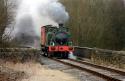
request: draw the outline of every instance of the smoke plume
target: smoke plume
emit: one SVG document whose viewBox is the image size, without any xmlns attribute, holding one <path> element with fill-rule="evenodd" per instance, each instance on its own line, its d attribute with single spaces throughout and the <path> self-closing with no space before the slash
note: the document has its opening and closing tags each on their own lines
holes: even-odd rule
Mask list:
<svg viewBox="0 0 125 81">
<path fill-rule="evenodd" d="M 64 23 L 68 20 L 69 16 L 65 9 L 65 7 L 57 0 L 23 0 L 18 2 L 20 3 L 20 4 L 17 10 L 17 12 L 15 22 L 16 23 L 14 29 L 14 30 L 11 36 L 18 41 L 22 42 L 26 42 L 22 44 L 24 44 L 27 45 L 25 44 L 32 45 L 28 42 L 31 42 L 33 47 L 37 42 L 37 45 L 39 45 L 40 41 L 37 40 L 40 40 L 40 29 L 42 26 L 51 24 L 52 25 L 58 25 L 58 23 Z"/>
</svg>

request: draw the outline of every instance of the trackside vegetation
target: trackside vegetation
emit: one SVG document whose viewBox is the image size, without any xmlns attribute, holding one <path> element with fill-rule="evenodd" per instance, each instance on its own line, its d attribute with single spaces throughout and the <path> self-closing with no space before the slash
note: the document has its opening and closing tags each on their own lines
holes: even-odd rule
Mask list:
<svg viewBox="0 0 125 81">
<path fill-rule="evenodd" d="M 104 49 L 121 50 L 125 49 L 125 4 L 124 0 L 60 0 L 66 7 L 67 11 L 69 12 L 70 18 L 69 22 L 67 24 L 67 28 L 68 26 L 72 34 L 72 37 L 74 45 L 78 46 L 87 47 L 95 47 Z"/>
</svg>

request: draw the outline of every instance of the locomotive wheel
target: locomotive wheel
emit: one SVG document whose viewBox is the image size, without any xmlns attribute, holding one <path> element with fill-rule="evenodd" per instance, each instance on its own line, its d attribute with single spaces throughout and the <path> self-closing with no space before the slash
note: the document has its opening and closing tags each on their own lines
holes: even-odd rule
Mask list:
<svg viewBox="0 0 125 81">
<path fill-rule="evenodd" d="M 64 57 L 62 58 L 67 59 L 68 59 L 68 53 L 64 53 Z"/>
<path fill-rule="evenodd" d="M 48 57 L 48 53 L 44 52 L 43 56 Z"/>
</svg>

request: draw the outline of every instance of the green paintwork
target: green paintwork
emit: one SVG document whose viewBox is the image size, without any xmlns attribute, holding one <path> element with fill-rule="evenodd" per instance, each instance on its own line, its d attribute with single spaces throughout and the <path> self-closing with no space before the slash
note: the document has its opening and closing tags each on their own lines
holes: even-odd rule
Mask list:
<svg viewBox="0 0 125 81">
<path fill-rule="evenodd" d="M 65 27 L 60 27 L 60 28 L 52 26 L 53 25 L 49 25 L 45 26 L 46 28 L 45 27 L 46 31 L 46 45 L 49 46 L 54 46 L 59 44 L 55 43 L 55 34 L 60 32 L 64 32 L 63 31 L 68 33 L 68 38 L 70 39 L 71 38 L 71 34 L 69 33 L 67 28 Z M 70 41 L 68 41 L 68 43 L 67 41 L 65 45 L 67 45 L 72 46 L 72 42 Z"/>
</svg>

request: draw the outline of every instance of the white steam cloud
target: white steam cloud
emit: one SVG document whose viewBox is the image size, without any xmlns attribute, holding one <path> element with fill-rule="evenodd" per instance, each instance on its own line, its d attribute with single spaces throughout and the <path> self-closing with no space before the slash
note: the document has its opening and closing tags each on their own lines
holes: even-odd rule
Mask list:
<svg viewBox="0 0 125 81">
<path fill-rule="evenodd" d="M 60 23 L 65 23 L 69 18 L 69 16 L 65 9 L 65 7 L 57 0 L 23 0 L 18 2 L 20 3 L 18 10 L 17 9 L 17 13 L 15 21 L 16 19 L 15 23 L 16 22 L 14 30 L 12 34 L 12 37 L 15 38 L 21 42 L 25 42 L 24 45 L 25 44 L 26 44 L 34 46 L 34 44 L 39 45 L 40 41 L 38 41 L 40 37 L 40 29 L 42 26 L 51 24 L 54 25 L 58 25 Z M 36 41 L 37 39 L 37 43 Z M 28 41 L 26 42 L 24 41 Z"/>
</svg>

